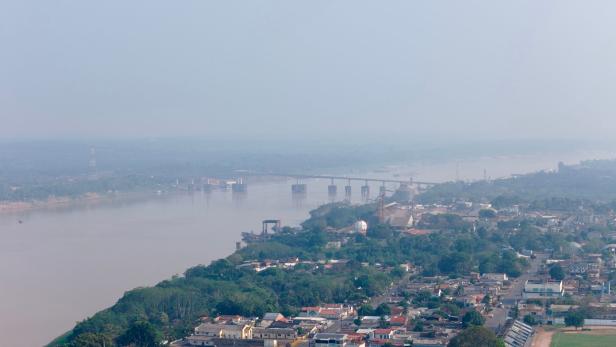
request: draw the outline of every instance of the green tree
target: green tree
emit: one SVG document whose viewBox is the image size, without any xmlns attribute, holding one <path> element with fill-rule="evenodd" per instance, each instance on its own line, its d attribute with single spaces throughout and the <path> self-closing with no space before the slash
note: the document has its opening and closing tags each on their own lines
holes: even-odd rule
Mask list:
<svg viewBox="0 0 616 347">
<path fill-rule="evenodd" d="M 504 344 L 502 340 L 498 339 L 496 335 L 490 330 L 486 328 L 478 326 L 474 326 L 466 329 L 456 336 L 449 342 L 448 347 L 504 347 Z"/>
<path fill-rule="evenodd" d="M 481 326 L 484 324 L 485 320 L 483 316 L 478 312 L 474 310 L 473 310 L 466 312 L 463 317 L 462 322 L 464 327 L 475 326 Z"/>
<path fill-rule="evenodd" d="M 154 347 L 159 346 L 160 334 L 153 325 L 148 322 L 136 322 L 131 325 L 126 332 L 119 337 L 117 341 L 120 346 L 128 346 L 133 345 L 137 347 Z"/>
<path fill-rule="evenodd" d="M 363 304 L 357 311 L 359 316 L 371 316 L 375 314 L 374 312 L 375 312 L 373 308 L 368 304 Z"/>
<path fill-rule="evenodd" d="M 370 237 L 381 239 L 386 239 L 392 237 L 393 233 L 393 229 L 387 224 L 378 224 L 370 228 L 369 226 L 369 228 L 367 232 L 367 236 Z"/>
<path fill-rule="evenodd" d="M 525 323 L 529 325 L 533 326 L 537 324 L 537 321 L 534 315 L 528 314 L 524 316 L 523 321 Z"/>
<path fill-rule="evenodd" d="M 479 218 L 489 219 L 497 217 L 496 216 L 496 211 L 495 211 L 492 209 L 481 209 L 479 212 Z"/>
<path fill-rule="evenodd" d="M 560 264 L 556 264 L 550 267 L 549 273 L 552 279 L 559 281 L 561 281 L 565 278 L 565 274 L 563 269 Z"/>
<path fill-rule="evenodd" d="M 391 309 L 388 304 L 383 303 L 379 305 L 374 312 L 374 314 L 379 316 L 390 315 L 391 313 Z"/>
<path fill-rule="evenodd" d="M 413 329 L 413 331 L 418 332 L 423 332 L 424 330 L 424 323 L 422 321 L 418 321 L 415 325 Z"/>
<path fill-rule="evenodd" d="M 88 333 L 83 333 L 77 336 L 70 345 L 72 347 L 113 347 L 113 341 L 108 335 L 100 333 L 94 333 L 86 332 Z"/>
<path fill-rule="evenodd" d="M 566 314 L 564 321 L 566 326 L 573 326 L 577 329 L 578 328 L 583 327 L 585 318 L 583 314 L 581 312 L 577 311 L 571 311 Z"/>
</svg>

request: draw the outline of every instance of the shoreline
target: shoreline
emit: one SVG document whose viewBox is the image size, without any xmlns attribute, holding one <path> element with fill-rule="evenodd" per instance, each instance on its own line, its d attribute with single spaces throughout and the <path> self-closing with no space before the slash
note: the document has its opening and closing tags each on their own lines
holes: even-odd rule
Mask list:
<svg viewBox="0 0 616 347">
<path fill-rule="evenodd" d="M 51 197 L 46 200 L 36 200 L 27 202 L 21 201 L 0 201 L 0 215 L 5 215 L 20 214 L 37 211 L 42 211 L 59 209 L 77 207 L 100 206 L 106 203 L 123 202 L 142 201 L 156 197 L 162 197 L 153 192 L 126 192 L 124 193 L 103 194 L 95 193 L 89 193 L 84 196 L 74 198 L 68 197 Z M 169 196 L 173 194 L 166 194 L 162 196 Z"/>
<path fill-rule="evenodd" d="M 190 191 L 178 189 L 174 190 L 169 190 L 162 193 L 155 191 L 131 191 L 108 193 L 100 193 L 90 192 L 78 197 L 70 197 L 66 196 L 60 197 L 50 197 L 45 200 L 21 201 L 16 201 L 0 200 L 0 216 L 17 215 L 37 211 L 49 211 L 61 209 L 80 207 L 99 207 L 109 203 L 131 203 L 142 202 L 158 198 L 162 199 L 169 198 L 180 195 L 183 193 L 201 193 L 201 190 L 196 190 Z M 257 184 L 270 183 L 278 182 L 285 179 L 269 177 L 255 180 L 251 183 Z M 226 191 L 222 189 L 216 189 L 211 191 Z"/>
</svg>

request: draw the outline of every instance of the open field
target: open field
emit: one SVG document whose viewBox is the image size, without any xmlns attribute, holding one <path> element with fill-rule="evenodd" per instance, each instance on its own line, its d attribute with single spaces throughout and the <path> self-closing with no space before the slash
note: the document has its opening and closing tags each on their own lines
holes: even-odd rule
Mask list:
<svg viewBox="0 0 616 347">
<path fill-rule="evenodd" d="M 616 346 L 616 332 L 612 331 L 607 331 L 603 332 L 597 331 L 593 331 L 589 332 L 582 332 L 578 333 L 566 332 L 559 332 L 553 335 L 550 347 L 611 347 Z"/>
</svg>

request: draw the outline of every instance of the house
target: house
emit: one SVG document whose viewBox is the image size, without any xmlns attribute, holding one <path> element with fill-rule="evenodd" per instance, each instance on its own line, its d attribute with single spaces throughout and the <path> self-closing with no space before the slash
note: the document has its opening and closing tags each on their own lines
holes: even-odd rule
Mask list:
<svg viewBox="0 0 616 347">
<path fill-rule="evenodd" d="M 402 263 L 401 265 L 400 263 L 400 267 L 403 271 L 407 272 L 410 272 L 414 270 L 414 265 L 410 263 Z"/>
<path fill-rule="evenodd" d="M 389 321 L 390 325 L 395 326 L 405 326 L 408 322 L 408 318 L 405 316 L 392 316 Z"/>
<path fill-rule="evenodd" d="M 366 335 L 357 333 L 351 333 L 347 334 L 347 343 L 346 347 L 365 347 L 366 345 L 365 341 L 366 339 Z"/>
<path fill-rule="evenodd" d="M 273 340 L 287 340 L 291 341 L 296 339 L 298 336 L 297 331 L 292 323 L 275 322 L 268 327 L 254 327 L 253 330 L 252 335 L 254 339 Z"/>
<path fill-rule="evenodd" d="M 459 300 L 463 302 L 465 306 L 475 307 L 476 306 L 480 305 L 485 295 L 483 294 L 468 294 L 470 295 L 465 295 L 458 298 Z"/>
<path fill-rule="evenodd" d="M 186 338 L 185 340 L 188 345 L 193 346 L 214 347 L 215 347 L 215 345 L 211 338 L 205 336 L 199 335 L 192 335 L 187 337 Z"/>
<path fill-rule="evenodd" d="M 194 329 L 194 335 L 199 336 L 211 338 L 232 339 L 252 339 L 252 331 L 253 327 L 249 324 L 229 324 L 207 323 L 202 323 Z"/>
<path fill-rule="evenodd" d="M 302 307 L 300 314 L 300 317 L 320 317 L 333 320 L 344 319 L 354 315 L 355 311 L 353 307 L 341 304 L 324 304 L 323 306 L 307 307 Z"/>
<path fill-rule="evenodd" d="M 347 347 L 348 341 L 348 334 L 326 333 L 316 333 L 310 343 L 311 347 Z"/>
<path fill-rule="evenodd" d="M 526 315 L 530 315 L 534 317 L 537 321 L 541 322 L 545 320 L 546 311 L 544 307 L 540 305 L 531 304 L 525 303 L 519 303 L 518 306 L 519 317 L 525 317 Z"/>
<path fill-rule="evenodd" d="M 391 328 L 386 328 L 384 329 L 376 329 L 372 332 L 371 339 L 382 340 L 388 340 L 393 338 L 396 330 Z"/>
<path fill-rule="evenodd" d="M 382 347 L 386 345 L 390 345 L 396 347 L 404 347 L 404 340 L 381 339 L 371 339 L 373 340 L 369 340 L 369 342 L 368 347 Z"/>
<path fill-rule="evenodd" d="M 507 274 L 503 273 L 485 273 L 480 277 L 483 279 L 489 280 L 492 281 L 497 281 L 501 282 L 508 281 L 508 277 Z"/>
<path fill-rule="evenodd" d="M 368 328 L 378 327 L 381 321 L 381 317 L 379 316 L 363 316 L 361 319 L 361 327 Z M 390 317 L 386 316 L 384 317 L 386 320 Z"/>
<path fill-rule="evenodd" d="M 261 320 L 268 321 L 273 321 L 271 322 L 278 321 L 286 321 L 286 318 L 280 313 L 266 313 L 263 317 L 263 319 Z"/>
</svg>

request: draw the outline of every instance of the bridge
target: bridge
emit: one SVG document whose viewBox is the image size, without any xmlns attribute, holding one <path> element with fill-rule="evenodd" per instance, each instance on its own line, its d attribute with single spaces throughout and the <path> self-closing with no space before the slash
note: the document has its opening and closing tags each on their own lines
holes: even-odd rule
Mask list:
<svg viewBox="0 0 616 347">
<path fill-rule="evenodd" d="M 351 181 L 360 181 L 365 183 L 361 188 L 361 196 L 368 199 L 370 188 L 367 182 L 378 182 L 382 184 L 380 188 L 380 194 L 385 194 L 386 190 L 385 183 L 393 183 L 401 185 L 398 191 L 406 191 L 410 194 L 410 187 L 414 186 L 418 189 L 427 188 L 439 184 L 436 182 L 416 181 L 411 178 L 408 180 L 403 180 L 387 178 L 363 177 L 313 174 L 301 174 L 277 172 L 257 172 L 240 170 L 235 172 L 239 175 L 244 177 L 249 176 L 260 176 L 283 177 L 297 179 L 297 183 L 291 185 L 291 190 L 293 194 L 301 195 L 307 193 L 307 185 L 299 181 L 303 179 L 327 179 L 332 181 L 328 188 L 328 194 L 332 197 L 337 194 L 337 186 L 333 181 L 345 181 L 348 183 L 344 186 L 346 198 L 350 198 L 352 190 Z"/>
<path fill-rule="evenodd" d="M 236 171 L 237 173 L 246 176 L 261 176 L 284 177 L 299 179 L 328 179 L 332 180 L 355 181 L 372 182 L 391 183 L 426 186 L 432 186 L 440 184 L 436 182 L 416 181 L 411 178 L 408 180 L 404 180 L 385 178 L 361 177 L 345 176 L 327 175 L 305 174 L 278 173 L 270 172 L 265 173 L 263 172 Z"/>
</svg>

